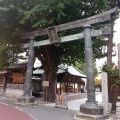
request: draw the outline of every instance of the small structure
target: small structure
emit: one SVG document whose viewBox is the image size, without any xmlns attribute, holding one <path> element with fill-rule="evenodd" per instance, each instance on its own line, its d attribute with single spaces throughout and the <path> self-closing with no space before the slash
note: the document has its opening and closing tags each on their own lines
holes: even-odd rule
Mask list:
<svg viewBox="0 0 120 120">
<path fill-rule="evenodd" d="M 0 89 L 1 93 L 5 92 L 6 87 L 6 83 L 7 81 L 6 82 L 7 78 L 6 80 L 7 75 L 7 71 L 0 71 Z"/>
<path fill-rule="evenodd" d="M 13 98 L 13 97 L 17 99 L 19 97 L 22 95 L 23 95 L 24 85 L 26 71 L 27 65 L 26 63 L 23 63 L 19 64 L 14 64 L 10 66 L 6 69 L 7 70 L 0 73 L 0 74 L 2 78 L 1 77 L 1 81 L 3 81 L 3 94 L 4 94 L 9 97 Z"/>
<path fill-rule="evenodd" d="M 27 67 L 27 63 L 22 63 L 20 64 L 14 64 L 7 68 L 7 70 L 9 75 L 10 81 L 8 82 L 15 84 L 24 84 L 25 80 L 26 71 Z"/>
<path fill-rule="evenodd" d="M 42 81 L 46 78 L 43 77 L 45 73 L 44 74 L 44 70 L 40 69 L 37 69 L 33 71 L 32 84 L 32 95 L 36 97 L 40 97 L 42 95 L 39 93 L 43 92 L 43 90 Z"/>
</svg>

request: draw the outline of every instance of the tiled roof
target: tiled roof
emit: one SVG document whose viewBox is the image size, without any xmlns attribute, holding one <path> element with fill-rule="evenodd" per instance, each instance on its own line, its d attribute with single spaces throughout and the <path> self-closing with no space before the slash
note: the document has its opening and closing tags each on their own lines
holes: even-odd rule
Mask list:
<svg viewBox="0 0 120 120">
<path fill-rule="evenodd" d="M 7 68 L 8 70 L 11 69 L 22 69 L 27 68 L 27 63 L 22 63 L 18 64 L 14 64 Z"/>
<path fill-rule="evenodd" d="M 0 74 L 4 74 L 8 72 L 6 71 L 0 71 Z"/>
</svg>

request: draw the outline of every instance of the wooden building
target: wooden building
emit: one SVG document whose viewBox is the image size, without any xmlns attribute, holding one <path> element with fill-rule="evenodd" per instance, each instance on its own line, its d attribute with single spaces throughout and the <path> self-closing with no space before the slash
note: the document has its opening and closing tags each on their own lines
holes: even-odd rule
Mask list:
<svg viewBox="0 0 120 120">
<path fill-rule="evenodd" d="M 27 67 L 27 63 L 22 63 L 18 64 L 14 64 L 7 68 L 8 73 L 9 77 L 9 82 L 8 80 L 9 83 L 18 84 L 24 84 L 25 80 L 26 71 Z"/>
<path fill-rule="evenodd" d="M 81 88 L 85 89 L 86 83 L 86 75 L 85 75 L 80 71 L 74 67 L 72 66 L 62 66 L 61 68 L 60 66 L 57 72 L 56 93 L 56 94 L 67 93 L 73 92 L 74 93 L 81 92 Z M 27 67 L 27 63 L 23 63 L 19 64 L 14 64 L 7 68 L 8 80 L 7 79 L 8 88 L 16 89 L 16 86 L 20 87 L 20 83 L 22 85 L 21 89 L 22 88 L 24 87 L 26 72 Z M 32 82 L 32 94 L 36 96 L 40 96 L 40 93 L 42 93 L 44 89 L 43 84 L 42 84 L 45 79 L 46 81 L 46 77 L 43 69 L 41 66 L 38 70 L 38 68 L 34 69 L 33 73 Z"/>
<path fill-rule="evenodd" d="M 79 70 L 72 66 L 68 66 L 66 67 L 60 67 L 57 72 L 57 77 L 56 75 L 57 79 L 56 90 L 56 94 L 60 94 L 65 92 L 68 93 L 72 92 L 74 93 L 81 92 L 81 88 L 84 89 L 85 92 L 86 84 L 86 75 L 85 75 L 80 71 Z M 34 71 L 33 72 L 34 76 L 35 74 L 40 77 L 41 81 L 39 82 L 41 83 L 44 82 L 42 81 L 47 79 L 42 77 L 46 74 L 44 74 L 44 70 L 41 68 L 42 69 L 38 69 Z M 38 86 L 38 84 L 34 84 L 37 86 Z M 43 89 L 43 86 L 40 87 Z M 39 85 L 40 86 L 42 84 L 39 84 Z M 37 88 L 35 87 L 34 87 L 35 89 Z M 36 79 L 35 81 L 37 81 Z M 34 78 L 35 80 L 35 77 Z"/>
<path fill-rule="evenodd" d="M 60 94 L 66 92 L 68 94 L 70 92 L 76 93 L 78 92 L 82 92 L 85 91 L 86 85 L 86 75 L 85 75 L 80 71 L 76 68 L 72 66 L 63 67 L 65 66 L 63 66 L 59 71 L 58 69 L 57 76 L 57 94 Z M 85 89 L 83 90 L 81 91 L 81 89 Z"/>
</svg>

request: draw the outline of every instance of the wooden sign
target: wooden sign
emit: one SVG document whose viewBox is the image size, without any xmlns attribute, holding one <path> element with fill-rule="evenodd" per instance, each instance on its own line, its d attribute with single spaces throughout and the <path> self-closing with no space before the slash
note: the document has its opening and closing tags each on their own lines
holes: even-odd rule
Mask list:
<svg viewBox="0 0 120 120">
<path fill-rule="evenodd" d="M 51 28 L 47 28 L 48 37 L 49 37 L 51 43 L 54 43 L 59 42 L 58 35 L 56 29 L 56 27 L 49 27 Z"/>
<path fill-rule="evenodd" d="M 58 38 L 60 39 L 59 42 L 66 42 L 76 40 L 83 39 L 84 38 L 84 34 L 82 33 L 77 33 L 79 34 L 68 35 L 70 36 L 65 36 Z M 93 37 L 98 36 L 102 36 L 111 34 L 111 28 L 109 27 L 105 27 L 107 28 L 103 28 L 98 30 L 91 30 L 91 36 Z M 51 43 L 49 39 L 47 40 L 43 40 L 36 42 L 34 42 L 34 46 L 40 46 L 52 44 Z M 23 48 L 28 48 L 29 44 L 27 43 L 23 44 L 20 46 Z"/>
<path fill-rule="evenodd" d="M 49 81 L 43 81 L 43 86 L 45 87 L 49 87 Z"/>
<path fill-rule="evenodd" d="M 117 7 L 116 7 L 112 9 L 99 14 L 95 15 L 94 16 L 79 20 L 63 24 L 56 26 L 57 33 L 58 32 L 63 31 L 71 29 L 83 27 L 85 24 L 89 24 L 94 25 L 98 23 L 105 23 L 109 21 L 110 21 L 111 17 L 111 15 L 117 11 Z M 47 30 L 45 29 L 41 30 L 39 30 L 31 32 L 21 34 L 21 39 L 29 39 L 31 37 L 36 37 L 44 35 L 47 35 Z"/>
</svg>

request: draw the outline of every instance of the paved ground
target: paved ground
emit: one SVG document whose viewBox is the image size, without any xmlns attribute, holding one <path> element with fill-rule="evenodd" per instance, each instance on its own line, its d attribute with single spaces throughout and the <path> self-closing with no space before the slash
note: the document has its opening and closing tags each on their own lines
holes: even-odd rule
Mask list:
<svg viewBox="0 0 120 120">
<path fill-rule="evenodd" d="M 41 101 L 38 107 L 18 107 L 18 110 L 19 108 L 22 112 L 23 111 L 31 116 L 33 116 L 31 117 L 35 119 L 33 120 L 73 120 L 74 114 L 75 116 L 75 111 L 61 109 L 47 106 L 42 105 Z M 11 105 L 15 107 L 14 105 L 14 101 L 13 100 L 9 100 L 2 97 L 0 99 L 1 104 L 2 103 L 8 104 L 8 107 L 11 107 Z M 15 118 L 13 119 L 2 119 L 5 120 L 20 120 Z M 19 119 L 22 120 L 32 120 L 30 119 L 22 118 L 24 119 Z M 0 112 L 1 114 L 1 110 Z"/>
<path fill-rule="evenodd" d="M 1 104 L 0 105 L 0 119 L 3 120 L 34 120 L 34 119 L 24 112 L 20 111 L 20 110 L 9 105 Z"/>
<path fill-rule="evenodd" d="M 56 108 L 44 106 L 40 105 L 42 106 L 40 106 L 36 108 L 28 108 L 30 109 L 26 108 L 22 108 L 23 111 L 30 114 L 35 118 L 38 120 L 73 120 L 74 114 L 75 116 L 75 111 L 67 110 Z"/>
<path fill-rule="evenodd" d="M 38 99 L 36 100 L 39 102 L 39 106 L 34 108 L 28 107 L 20 107 L 18 108 L 28 114 L 34 118 L 34 120 L 73 120 L 73 118 L 75 114 L 79 109 L 80 104 L 84 103 L 86 99 L 86 93 L 81 93 L 83 94 L 78 93 L 80 94 L 69 94 L 68 99 L 68 106 L 69 110 L 60 109 L 56 108 L 54 108 L 54 104 L 50 104 L 50 103 L 43 102 Z M 7 99 L 1 96 L 0 101 L 2 103 L 4 103 L 10 105 L 10 107 L 12 106 L 16 107 L 14 105 L 14 100 Z M 111 114 L 111 118 L 108 120 L 120 120 L 117 116 L 114 115 L 116 114 Z M 101 102 L 101 93 L 97 93 L 97 101 Z M 29 119 L 23 119 L 25 118 L 21 119 L 22 120 L 31 120 L 31 118 Z M 12 120 L 19 120 L 15 118 L 13 119 Z M 11 119 L 1 119 L 4 120 L 9 120 Z M 4 115 L 5 117 L 5 114 L 3 114 L 0 116 Z M 1 114 L 1 110 L 0 113 Z"/>
</svg>

